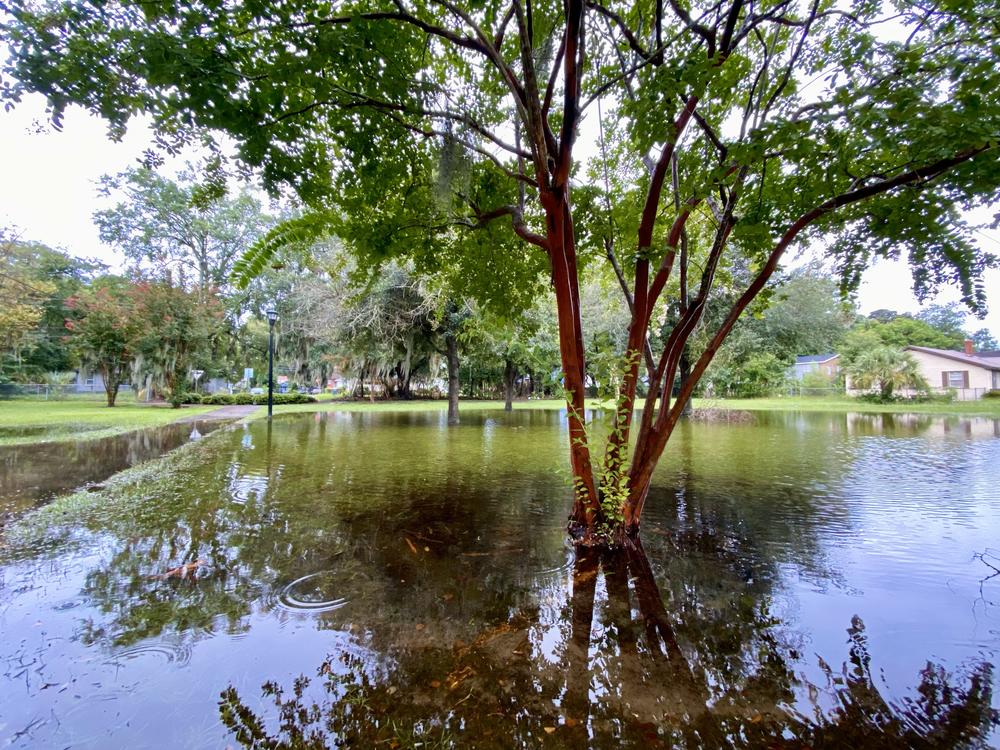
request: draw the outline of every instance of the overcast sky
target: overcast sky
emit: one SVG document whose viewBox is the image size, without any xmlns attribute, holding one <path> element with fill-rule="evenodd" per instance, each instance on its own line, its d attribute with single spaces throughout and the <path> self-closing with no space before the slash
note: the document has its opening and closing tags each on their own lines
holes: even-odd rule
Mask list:
<svg viewBox="0 0 1000 750">
<path fill-rule="evenodd" d="M 97 195 L 96 183 L 100 176 L 119 172 L 134 164 L 151 141 L 148 131 L 140 126 L 131 127 L 122 143 L 109 141 L 103 122 L 78 109 L 67 111 L 62 132 L 56 132 L 47 126 L 42 97 L 30 97 L 10 112 L 0 112 L 0 165 L 3 177 L 0 181 L 0 226 L 16 228 L 23 239 L 38 241 L 79 256 L 96 257 L 117 268 L 123 259 L 111 249 L 102 244 L 91 218 L 94 211 L 109 203 Z M 867 272 L 858 299 L 860 311 L 865 314 L 879 307 L 915 313 L 920 307 L 912 294 L 909 273 L 904 263 L 880 263 Z M 987 275 L 987 294 L 992 307 L 984 322 L 969 318 L 967 327 L 972 330 L 987 327 L 1000 338 L 1000 270 Z M 1000 254 L 1000 231 L 982 230 L 975 236 L 984 249 Z M 934 300 L 943 303 L 959 299 L 954 290 L 945 290 Z M 166 166 L 178 169 L 182 159 Z"/>
</svg>

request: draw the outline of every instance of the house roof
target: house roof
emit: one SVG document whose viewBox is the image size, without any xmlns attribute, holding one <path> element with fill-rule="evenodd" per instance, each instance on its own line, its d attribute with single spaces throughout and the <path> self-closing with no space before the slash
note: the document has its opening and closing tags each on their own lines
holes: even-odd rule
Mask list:
<svg viewBox="0 0 1000 750">
<path fill-rule="evenodd" d="M 976 356 L 990 358 L 1000 358 L 1000 350 L 991 350 L 989 351 L 982 351 L 976 352 Z"/>
<path fill-rule="evenodd" d="M 984 356 L 980 353 L 972 355 L 968 355 L 963 352 L 950 350 L 944 350 L 927 347 L 915 346 L 908 346 L 905 350 L 912 351 L 916 351 L 934 355 L 990 370 L 995 370 L 1000 371 L 1000 357 L 990 355 Z"/>
<path fill-rule="evenodd" d="M 839 355 L 835 353 L 826 353 L 828 354 L 812 355 L 801 355 L 796 357 L 796 364 L 817 363 L 823 363 L 838 357 Z"/>
</svg>

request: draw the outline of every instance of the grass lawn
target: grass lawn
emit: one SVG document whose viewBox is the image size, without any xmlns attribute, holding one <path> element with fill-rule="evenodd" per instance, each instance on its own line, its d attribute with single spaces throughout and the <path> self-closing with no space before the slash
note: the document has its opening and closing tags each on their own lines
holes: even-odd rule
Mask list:
<svg viewBox="0 0 1000 750">
<path fill-rule="evenodd" d="M 957 401 L 948 403 L 884 404 L 874 404 L 843 396 L 841 397 L 778 397 L 751 399 L 695 399 L 695 406 L 699 408 L 716 408 L 752 410 L 809 411 L 840 412 L 889 413 L 908 413 L 950 415 L 985 416 L 1000 417 L 1000 399 L 983 399 L 975 401 Z"/>
<path fill-rule="evenodd" d="M 846 397 L 775 397 L 754 399 L 695 399 L 695 408 L 709 409 L 840 412 L 889 413 L 911 413 L 1000 417 L 1000 399 L 944 403 L 904 404 L 873 404 Z M 381 412 L 420 411 L 442 411 L 447 409 L 447 400 L 441 399 L 406 401 L 362 401 L 328 400 L 321 403 L 274 406 L 275 415 L 290 413 L 324 411 Z M 514 401 L 514 409 L 559 409 L 565 407 L 565 402 L 560 399 Z M 460 412 L 489 409 L 503 409 L 503 401 L 473 401 L 461 400 Z M 587 407 L 602 406 L 597 400 L 587 400 Z M 266 409 L 261 409 L 253 418 L 266 418 Z"/>
<path fill-rule="evenodd" d="M 178 410 L 159 404 L 151 405 L 137 404 L 125 397 L 113 408 L 108 408 L 104 399 L 74 398 L 65 400 L 15 399 L 0 402 L 0 445 L 25 444 L 66 440 L 94 439 L 119 434 L 141 428 L 163 425 L 184 417 L 211 411 L 218 407 L 204 406 L 187 407 Z"/>
</svg>

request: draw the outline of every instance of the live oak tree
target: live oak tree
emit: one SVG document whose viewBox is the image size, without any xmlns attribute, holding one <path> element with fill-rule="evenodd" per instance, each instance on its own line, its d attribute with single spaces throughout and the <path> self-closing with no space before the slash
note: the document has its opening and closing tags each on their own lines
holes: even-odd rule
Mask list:
<svg viewBox="0 0 1000 750">
<path fill-rule="evenodd" d="M 556 302 L 575 494 L 572 529 L 581 542 L 614 543 L 637 531 L 652 475 L 689 396 L 740 315 L 767 286 L 786 252 L 803 241 L 822 242 L 849 289 L 873 258 L 908 256 L 919 295 L 941 283 L 955 283 L 974 312 L 985 307 L 982 271 L 996 261 L 974 246 L 961 211 L 996 200 L 1000 176 L 996 149 L 1000 131 L 1000 14 L 994 4 L 972 0 L 929 6 L 912 2 L 751 0 L 642 0 L 629 4 L 584 0 L 469 3 L 462 0 L 356 0 L 344 2 L 241 3 L 4 2 L 12 50 L 7 99 L 35 90 L 49 97 L 55 124 L 73 102 L 104 115 L 117 135 L 135 113 L 150 116 L 167 146 L 222 131 L 235 142 L 241 163 L 260 170 L 269 189 L 291 187 L 326 222 L 372 252 L 432 254 L 425 206 L 408 204 L 437 161 L 465 159 L 468 177 L 447 191 L 447 232 L 498 238 L 507 230 L 547 261 Z M 577 135 L 584 117 L 595 117 L 597 105 L 622 133 L 608 157 L 636 221 L 623 228 L 618 255 L 632 304 L 615 427 L 602 456 L 591 442 L 584 414 L 585 333 L 581 325 L 579 279 L 586 234 L 573 200 L 579 192 Z M 701 321 L 719 272 L 739 258 L 751 270 L 745 287 L 691 360 L 675 401 L 658 396 L 672 393 L 685 345 Z M 681 312 L 648 360 L 643 353 L 651 325 L 676 289 L 685 290 Z M 693 260 L 683 237 L 692 218 L 710 226 L 710 241 Z M 642 410 L 636 408 L 640 378 L 650 385 Z"/>
<path fill-rule="evenodd" d="M 211 360 L 211 343 L 223 325 L 224 311 L 218 299 L 213 295 L 201 300 L 198 291 L 190 291 L 162 282 L 142 281 L 128 289 L 137 324 L 137 332 L 132 343 L 134 353 L 133 366 L 133 384 L 137 385 L 143 378 L 150 387 L 155 387 L 165 394 L 175 409 L 181 406 L 190 371 L 198 367 L 206 368 Z"/>
</svg>

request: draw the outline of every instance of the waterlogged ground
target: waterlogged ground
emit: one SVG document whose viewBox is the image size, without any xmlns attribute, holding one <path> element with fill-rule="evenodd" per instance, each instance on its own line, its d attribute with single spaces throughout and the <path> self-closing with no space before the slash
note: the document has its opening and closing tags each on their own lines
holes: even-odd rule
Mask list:
<svg viewBox="0 0 1000 750">
<path fill-rule="evenodd" d="M 21 513 L 54 497 L 84 486 L 100 482 L 114 473 L 159 456 L 189 441 L 199 439 L 219 426 L 216 421 L 191 421 L 135 430 L 124 434 L 88 440 L 73 440 L 32 444 L 0 445 L 0 519 Z M 47 426 L 21 428 L 0 428 L 0 437 L 50 437 Z M 93 426 L 74 424 L 64 428 L 77 432 L 96 431 L 102 429 L 100 425 Z"/>
<path fill-rule="evenodd" d="M 1000 576 L 991 580 L 1000 530 L 1000 420 L 978 418 L 762 413 L 738 422 L 699 421 L 682 425 L 647 506 L 642 548 L 614 557 L 573 556 L 562 531 L 570 503 L 565 473 L 566 428 L 558 411 L 472 412 L 454 429 L 437 413 L 334 413 L 296 416 L 222 430 L 108 483 L 106 490 L 60 499 L 7 528 L 0 538 L 0 746 L 60 748 L 226 748 L 281 739 L 293 746 L 406 747 L 977 747 L 997 743 L 994 659 L 1000 642 Z"/>
</svg>

